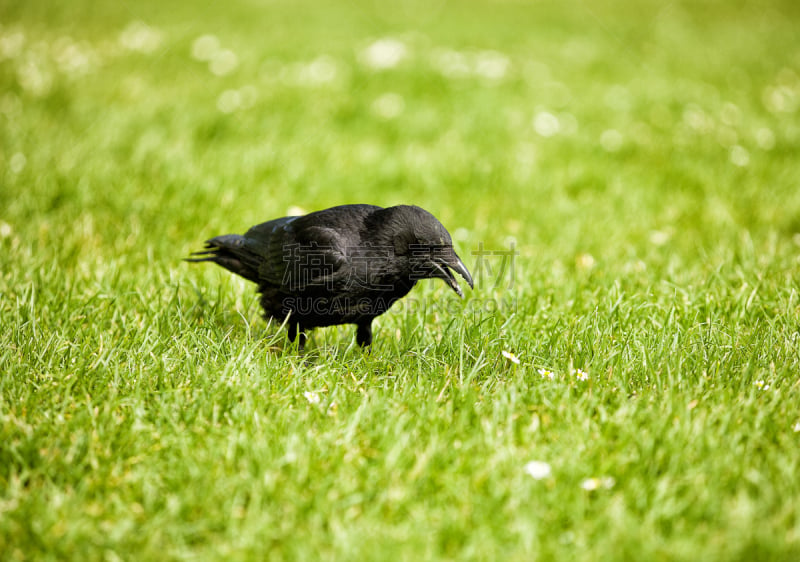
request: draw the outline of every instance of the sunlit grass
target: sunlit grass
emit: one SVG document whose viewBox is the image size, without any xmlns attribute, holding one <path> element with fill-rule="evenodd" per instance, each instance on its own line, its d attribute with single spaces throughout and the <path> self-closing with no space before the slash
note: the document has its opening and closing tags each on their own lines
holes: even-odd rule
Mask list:
<svg viewBox="0 0 800 562">
<path fill-rule="evenodd" d="M 567 559 L 792 560 L 800 556 L 799 486 L 800 257 L 800 71 L 794 2 L 758 5 L 610 2 L 603 5 L 496 2 L 331 5 L 309 2 L 198 4 L 0 2 L 0 526 L 1 559 Z M 478 283 L 462 302 L 436 281 L 425 282 L 375 324 L 375 347 L 369 355 L 356 348 L 352 326 L 314 331 L 306 357 L 299 357 L 278 327 L 262 320 L 252 286 L 218 269 L 180 262 L 208 238 L 282 215 L 353 202 L 421 205 L 443 220 Z"/>
</svg>

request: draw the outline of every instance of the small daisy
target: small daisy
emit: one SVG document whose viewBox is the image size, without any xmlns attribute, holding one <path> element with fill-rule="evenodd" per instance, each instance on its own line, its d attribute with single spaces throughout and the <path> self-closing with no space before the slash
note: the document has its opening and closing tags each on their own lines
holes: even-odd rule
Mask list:
<svg viewBox="0 0 800 562">
<path fill-rule="evenodd" d="M 547 378 L 545 379 L 553 380 L 555 375 L 554 374 L 554 373 L 544 368 L 540 368 L 537 372 L 539 373 L 542 378 Z"/>
<path fill-rule="evenodd" d="M 800 422 L 798 422 L 794 424 L 793 429 L 794 432 L 800 432 Z"/>
<path fill-rule="evenodd" d="M 518 357 L 517 357 L 512 353 L 504 350 L 501 352 L 504 357 L 509 360 L 515 364 L 519 365 L 520 361 Z"/>
<path fill-rule="evenodd" d="M 581 484 L 581 488 L 587 491 L 592 491 L 597 490 L 601 488 L 610 489 L 615 485 L 615 479 L 612 477 L 594 477 L 583 480 Z"/>
<path fill-rule="evenodd" d="M 536 480 L 541 480 L 550 477 L 552 473 L 551 467 L 548 462 L 540 461 L 530 461 L 523 467 L 526 473 Z"/>
<path fill-rule="evenodd" d="M 310 404 L 318 404 L 320 401 L 320 397 L 318 393 L 316 392 L 307 391 L 303 393 L 303 395 Z"/>
<path fill-rule="evenodd" d="M 397 39 L 387 37 L 376 40 L 363 50 L 360 57 L 363 64 L 375 70 L 383 70 L 395 67 L 403 61 L 408 55 L 408 49 L 405 43 Z"/>
<path fill-rule="evenodd" d="M 767 391 L 771 386 L 768 384 L 766 384 L 764 380 L 759 380 L 755 382 L 755 385 L 761 390 Z"/>
<path fill-rule="evenodd" d="M 572 374 L 574 374 L 579 381 L 586 381 L 590 378 L 589 377 L 588 373 L 582 370 L 582 369 L 572 370 Z"/>
</svg>

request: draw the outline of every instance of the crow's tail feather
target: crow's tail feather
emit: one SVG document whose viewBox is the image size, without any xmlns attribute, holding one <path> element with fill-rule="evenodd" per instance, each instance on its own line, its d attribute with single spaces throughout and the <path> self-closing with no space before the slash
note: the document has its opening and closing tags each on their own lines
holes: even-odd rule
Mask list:
<svg viewBox="0 0 800 562">
<path fill-rule="evenodd" d="M 260 257 L 248 249 L 245 243 L 245 237 L 238 235 L 222 235 L 206 241 L 204 250 L 191 253 L 191 257 L 183 260 L 189 262 L 213 262 L 249 280 L 257 283 Z"/>
</svg>

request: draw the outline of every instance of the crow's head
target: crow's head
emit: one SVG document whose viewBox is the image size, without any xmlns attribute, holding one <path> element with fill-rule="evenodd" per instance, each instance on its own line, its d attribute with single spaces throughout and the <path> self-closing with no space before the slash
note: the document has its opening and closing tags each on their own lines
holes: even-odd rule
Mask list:
<svg viewBox="0 0 800 562">
<path fill-rule="evenodd" d="M 392 211 L 389 224 L 393 232 L 393 241 L 396 255 L 407 257 L 411 279 L 415 280 L 431 278 L 441 278 L 462 298 L 463 293 L 453 273 L 458 273 L 473 288 L 473 280 L 467 268 L 454 250 L 450 235 L 443 225 L 430 213 L 419 207 L 413 206 L 399 206 L 386 209 Z"/>
</svg>

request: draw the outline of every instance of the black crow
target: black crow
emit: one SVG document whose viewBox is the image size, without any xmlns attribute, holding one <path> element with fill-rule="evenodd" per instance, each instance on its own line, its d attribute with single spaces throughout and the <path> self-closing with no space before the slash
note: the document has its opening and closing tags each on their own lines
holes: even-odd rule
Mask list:
<svg viewBox="0 0 800 562">
<path fill-rule="evenodd" d="M 460 297 L 464 295 L 452 272 L 458 273 L 473 288 L 473 281 L 468 269 L 454 251 L 450 235 L 441 223 L 429 212 L 419 207 L 402 205 L 388 208 L 362 204 L 338 206 L 301 216 L 283 217 L 254 226 L 243 235 L 232 234 L 215 237 L 206 242 L 205 251 L 195 252 L 187 261 L 196 262 L 211 261 L 257 284 L 265 317 L 287 323 L 290 342 L 299 337 L 299 350 L 303 351 L 306 329 L 343 324 L 356 324 L 357 343 L 364 347 L 370 346 L 372 339 L 371 322 L 409 292 L 420 278 L 442 278 Z"/>
</svg>

